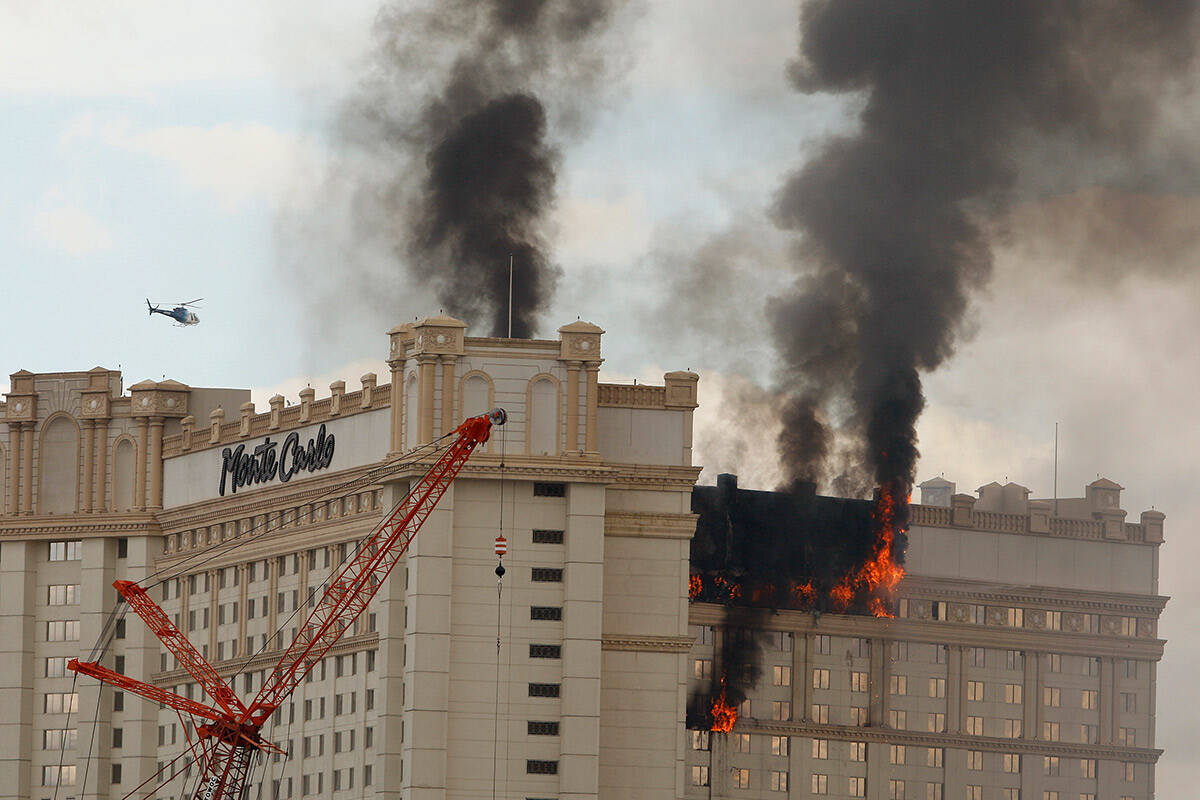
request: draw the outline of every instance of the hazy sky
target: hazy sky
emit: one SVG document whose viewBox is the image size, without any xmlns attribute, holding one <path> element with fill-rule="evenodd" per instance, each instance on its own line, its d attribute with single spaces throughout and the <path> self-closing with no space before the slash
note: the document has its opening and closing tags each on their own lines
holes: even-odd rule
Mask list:
<svg viewBox="0 0 1200 800">
<path fill-rule="evenodd" d="M 190 384 L 252 387 L 260 405 L 277 389 L 290 393 L 384 369 L 387 327 L 438 310 L 429 289 L 409 284 L 389 253 L 337 239 L 338 210 L 325 181 L 337 158 L 331 123 L 367 63 L 377 2 L 177 2 L 0 2 L 0 249 L 6 286 L 0 294 L 2 372 L 122 367 L 127 384 L 164 375 Z M 552 245 L 564 274 L 542 335 L 579 316 L 604 326 L 608 377 L 653 380 L 669 369 L 691 368 L 702 374 L 696 450 L 707 476 L 736 470 L 745 485 L 769 486 L 776 475 L 771 425 L 742 399 L 771 376 L 774 354 L 763 322 L 764 300 L 787 280 L 778 266 L 787 243 L 765 214 L 786 173 L 827 133 L 854 126 L 855 98 L 804 97 L 788 89 L 783 70 L 796 48 L 797 2 L 654 1 L 616 21 L 628 44 L 617 55 L 611 87 L 586 130 L 564 141 Z M 1066 196 L 1045 196 L 1016 208 L 996 249 L 997 273 L 975 296 L 968 339 L 945 368 L 925 380 L 929 406 L 919 425 L 922 480 L 942 473 L 963 491 L 1008 478 L 1045 497 L 1051 493 L 1054 423 L 1060 422 L 1059 492 L 1075 496 L 1099 474 L 1120 482 L 1131 521 L 1151 505 L 1167 514 L 1160 593 L 1172 596 L 1159 632 L 1168 642 L 1158 692 L 1159 797 L 1189 797 L 1199 765 L 1200 724 L 1191 711 L 1200 700 L 1191 669 L 1200 657 L 1200 590 L 1188 577 L 1200 556 L 1198 475 L 1200 371 L 1199 198 L 1187 180 L 1170 188 L 1088 189 Z M 294 266 L 298 249 L 329 259 L 331 271 L 372 264 L 395 308 L 350 305 L 333 284 L 298 280 Z M 169 302 L 204 297 L 201 326 L 183 330 L 145 314 L 145 299 Z M 1166 136 L 1196 129 L 1196 103 L 1173 101 Z"/>
</svg>

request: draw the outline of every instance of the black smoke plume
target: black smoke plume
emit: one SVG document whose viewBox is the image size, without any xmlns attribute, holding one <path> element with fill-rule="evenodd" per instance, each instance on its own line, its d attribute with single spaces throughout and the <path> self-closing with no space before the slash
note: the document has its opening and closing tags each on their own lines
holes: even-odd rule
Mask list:
<svg viewBox="0 0 1200 800">
<path fill-rule="evenodd" d="M 857 94 L 862 105 L 858 132 L 831 139 L 785 182 L 774 207 L 777 225 L 799 234 L 795 291 L 772 301 L 772 325 L 786 366 L 781 387 L 789 394 L 779 446 L 791 481 L 825 480 L 838 435 L 857 441 L 863 450 L 861 482 L 883 487 L 896 502 L 899 529 L 918 454 L 915 424 L 924 406 L 921 373 L 935 369 L 952 354 L 972 291 L 987 282 L 992 268 L 991 227 L 1022 193 L 1069 190 L 1086 182 L 1132 179 L 1155 123 L 1158 99 L 1195 61 L 1197 3 L 1148 0 L 1004 0 L 1000 2 L 944 2 L 940 0 L 811 0 L 802 7 L 800 55 L 788 72 L 796 90 Z"/>
<path fill-rule="evenodd" d="M 447 312 L 474 322 L 485 320 L 492 335 L 507 335 L 510 256 L 513 270 L 512 336 L 531 337 L 551 297 L 560 271 L 548 251 L 548 218 L 554 203 L 560 144 L 563 137 L 579 130 L 605 78 L 606 43 L 602 41 L 619 0 L 554 3 L 543 0 L 438 0 L 418 10 L 386 8 L 375 23 L 378 45 L 369 73 L 343 113 L 338 135 L 356 169 L 353 193 L 354 224 L 366 238 L 382 242 L 422 286 L 431 289 Z M 347 274 L 345 279 L 378 296 L 382 283 Z"/>
</svg>

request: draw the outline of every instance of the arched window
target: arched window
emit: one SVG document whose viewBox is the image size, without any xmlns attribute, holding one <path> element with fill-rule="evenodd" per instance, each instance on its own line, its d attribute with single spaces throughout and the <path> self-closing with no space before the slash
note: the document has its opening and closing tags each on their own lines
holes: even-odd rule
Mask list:
<svg viewBox="0 0 1200 800">
<path fill-rule="evenodd" d="M 405 436 L 404 448 L 411 449 L 417 445 L 419 433 L 418 382 L 415 375 L 411 375 L 406 382 L 404 406 Z"/>
<path fill-rule="evenodd" d="M 484 414 L 489 410 L 490 394 L 488 381 L 483 375 L 475 374 L 464 378 L 462 390 L 462 418 L 464 419 Z"/>
<path fill-rule="evenodd" d="M 528 400 L 529 450 L 530 455 L 558 455 L 557 433 L 558 429 L 558 388 L 554 381 L 547 377 L 534 379 L 530 387 Z"/>
<path fill-rule="evenodd" d="M 75 422 L 67 416 L 55 416 L 45 425 L 42 432 L 39 459 L 39 484 L 38 497 L 40 513 L 73 513 L 77 511 L 80 467 L 79 431 Z"/>
<path fill-rule="evenodd" d="M 135 455 L 133 442 L 128 439 L 120 439 L 115 446 L 112 462 L 112 507 L 114 511 L 123 511 L 132 509 L 134 501 L 134 485 Z"/>
</svg>

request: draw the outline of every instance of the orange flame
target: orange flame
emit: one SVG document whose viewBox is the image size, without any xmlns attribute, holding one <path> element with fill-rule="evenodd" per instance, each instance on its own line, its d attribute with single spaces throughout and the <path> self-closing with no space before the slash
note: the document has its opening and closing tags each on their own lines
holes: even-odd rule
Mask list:
<svg viewBox="0 0 1200 800">
<path fill-rule="evenodd" d="M 867 562 L 855 572 L 844 577 L 830 590 L 837 610 L 842 611 L 849 607 L 850 601 L 859 591 L 870 594 L 867 606 L 875 617 L 893 617 L 885 598 L 890 597 L 905 573 L 904 569 L 893 560 L 892 552 L 895 535 L 895 498 L 892 486 L 886 486 L 881 489 L 872 515 L 876 531 L 876 537 Z"/>
<path fill-rule="evenodd" d="M 812 584 L 811 579 L 803 584 L 793 584 L 792 594 L 795 601 L 802 606 L 807 606 L 811 605 L 815 602 L 817 595 L 816 591 Z"/>
<path fill-rule="evenodd" d="M 703 581 L 700 575 L 696 574 L 692 574 L 689 578 L 689 599 L 695 599 L 699 597 L 703 588 Z"/>
<path fill-rule="evenodd" d="M 738 715 L 737 708 L 728 704 L 726 697 L 726 691 L 723 678 L 720 694 L 714 697 L 712 705 L 712 715 L 713 721 L 710 730 L 718 732 L 727 732 L 731 731 L 737 720 Z"/>
</svg>

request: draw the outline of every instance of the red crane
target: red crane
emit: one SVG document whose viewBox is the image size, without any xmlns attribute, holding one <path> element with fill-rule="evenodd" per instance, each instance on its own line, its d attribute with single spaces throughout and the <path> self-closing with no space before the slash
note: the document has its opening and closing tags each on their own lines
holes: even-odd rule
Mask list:
<svg viewBox="0 0 1200 800">
<path fill-rule="evenodd" d="M 504 425 L 507 412 L 499 408 L 466 420 L 456 429 L 453 443 L 390 514 L 367 537 L 330 584 L 254 699 L 244 704 L 213 667 L 142 588 L 130 581 L 116 581 L 113 586 L 204 690 L 214 706 L 192 700 L 102 667 L 98 662 L 69 661 L 68 668 L 204 721 L 195 728 L 202 750 L 202 774 L 196 800 L 243 800 L 253 755 L 257 752 L 283 752 L 260 735 L 262 726 L 357 619 L 369 603 L 475 448 L 489 439 L 493 425 Z"/>
</svg>

